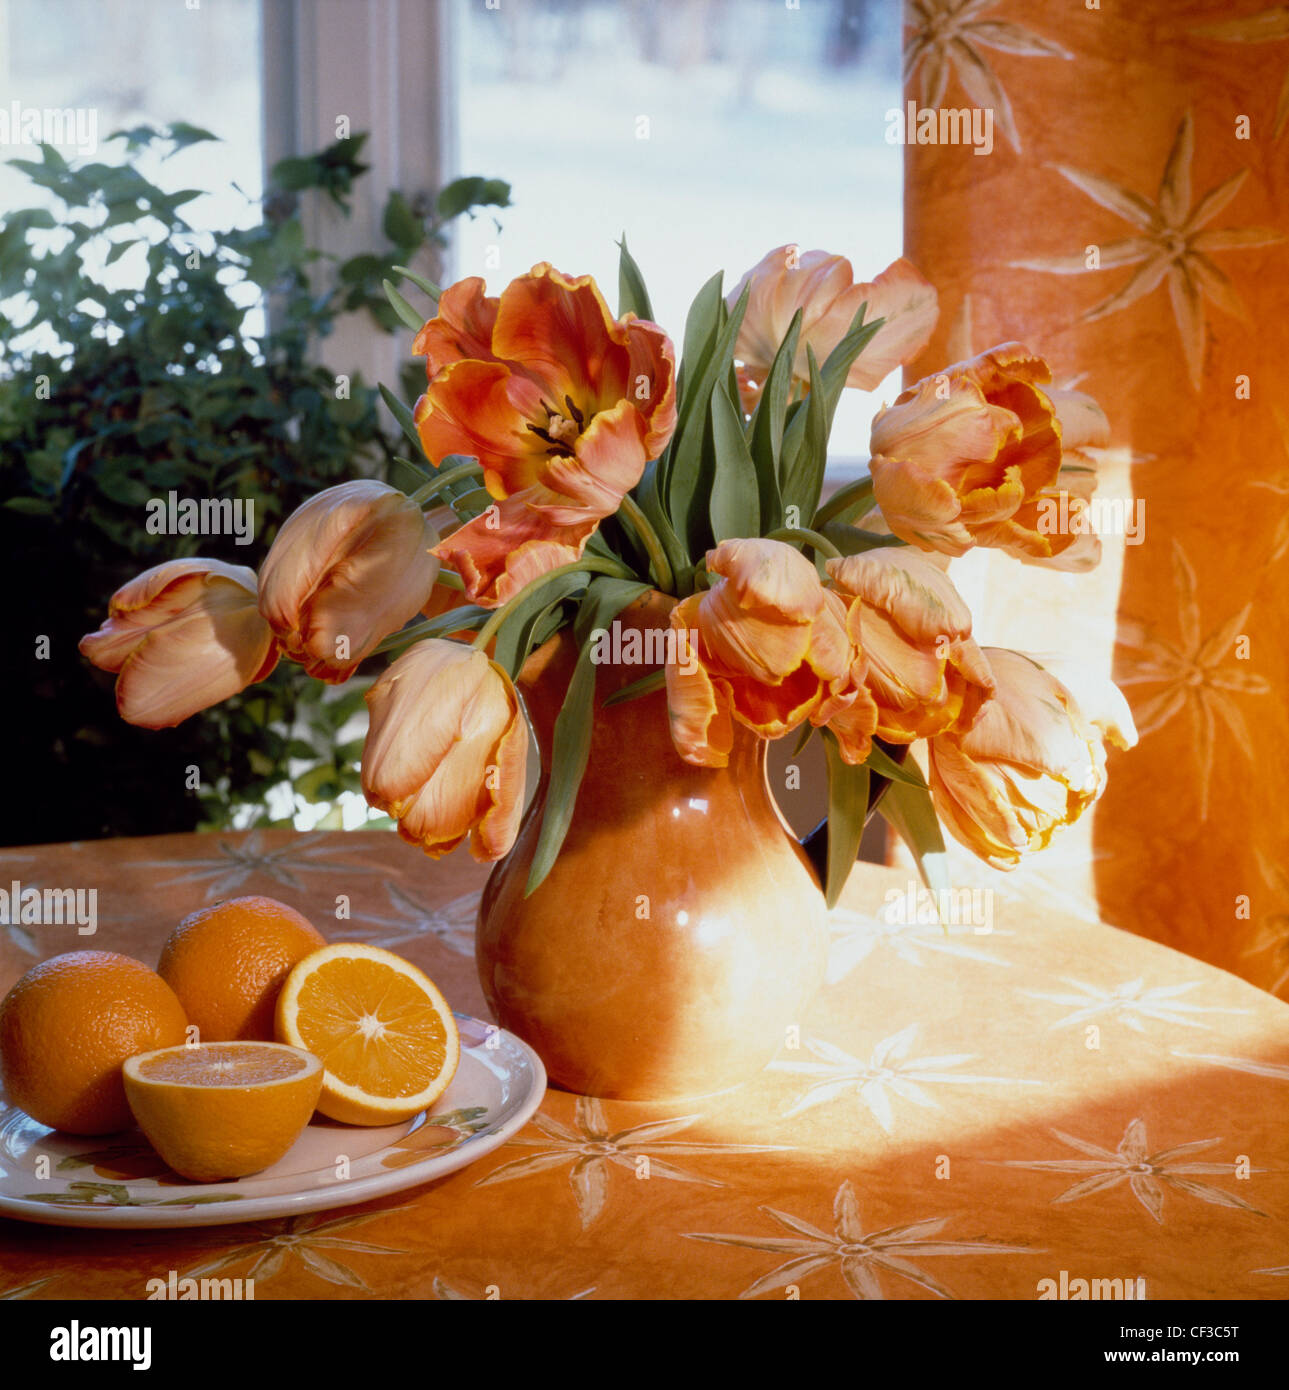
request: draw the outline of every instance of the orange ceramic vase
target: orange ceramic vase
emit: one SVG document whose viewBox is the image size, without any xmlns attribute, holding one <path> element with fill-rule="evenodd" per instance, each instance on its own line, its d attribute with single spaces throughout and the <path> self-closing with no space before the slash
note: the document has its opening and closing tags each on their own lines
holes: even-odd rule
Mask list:
<svg viewBox="0 0 1289 1390">
<path fill-rule="evenodd" d="M 494 869 L 482 898 L 475 951 L 483 990 L 499 1022 L 535 1047 L 554 1082 L 581 1094 L 632 1099 L 671 1099 L 719 1091 L 748 1079 L 768 1064 L 823 982 L 828 941 L 824 900 L 815 871 L 776 807 L 766 780 L 764 743 L 738 725 L 727 769 L 701 769 L 683 762 L 670 741 L 665 691 L 603 709 L 603 698 L 647 673 L 649 667 L 599 665 L 590 757 L 562 851 L 542 885 L 527 899 L 523 894 L 540 829 L 553 730 L 576 655 L 566 629 L 533 654 L 518 680 L 541 748 L 543 777 L 511 854 Z M 621 613 L 622 628 L 663 629 L 674 599 L 653 593 Z"/>
</svg>

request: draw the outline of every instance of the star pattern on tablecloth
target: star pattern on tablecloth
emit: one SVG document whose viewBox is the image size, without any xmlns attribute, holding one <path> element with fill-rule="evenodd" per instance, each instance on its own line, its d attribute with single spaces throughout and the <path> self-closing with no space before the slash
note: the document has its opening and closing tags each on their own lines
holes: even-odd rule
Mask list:
<svg viewBox="0 0 1289 1390">
<path fill-rule="evenodd" d="M 1053 992 L 1025 989 L 1017 990 L 1022 996 L 1073 1007 L 1073 1011 L 1048 1025 L 1053 1030 L 1070 1027 L 1107 1016 L 1137 1032 L 1145 1033 L 1147 1022 L 1162 1022 L 1192 1028 L 1206 1028 L 1210 1026 L 1193 1016 L 1199 1014 L 1239 1015 L 1248 1013 L 1247 1009 L 1199 1004 L 1179 997 L 1199 987 L 1197 981 L 1148 987 L 1143 976 L 1115 985 L 1098 984 L 1067 977 L 1057 977 L 1072 988 L 1071 992 Z"/>
<path fill-rule="evenodd" d="M 913 923 L 888 920 L 885 915 L 867 916 L 838 907 L 829 917 L 830 944 L 826 981 L 831 986 L 845 979 L 875 951 L 886 950 L 907 966 L 922 967 L 929 963 L 925 956 L 945 956 L 1008 968 L 1010 962 L 971 943 L 980 939 L 971 926 Z M 1000 931 L 989 935 L 1009 936 L 1010 932 Z"/>
<path fill-rule="evenodd" d="M 1051 1201 L 1053 1205 L 1074 1201 L 1127 1183 L 1139 1204 L 1159 1225 L 1164 1223 L 1163 1203 L 1166 1187 L 1213 1205 L 1239 1209 L 1258 1216 L 1267 1215 L 1237 1195 L 1195 1179 L 1201 1176 L 1236 1176 L 1235 1163 L 1177 1162 L 1182 1156 L 1202 1152 L 1223 1141 L 1219 1138 L 1198 1140 L 1151 1152 L 1143 1119 L 1133 1118 L 1113 1151 L 1055 1128 L 1050 1131 L 1060 1142 L 1086 1156 L 1081 1159 L 1031 1160 L 1004 1160 L 997 1165 L 1034 1171 L 1085 1175 Z M 1249 1168 L 1248 1173 L 1264 1173 L 1262 1168 Z"/>
<path fill-rule="evenodd" d="M 1010 100 L 981 49 L 991 49 L 1018 56 L 1071 59 L 1074 55 L 1057 43 L 1012 22 L 988 16 L 999 0 L 907 0 L 905 25 L 912 31 L 904 46 L 903 78 L 906 88 L 916 77 L 921 108 L 938 108 L 945 95 L 951 73 L 956 75 L 969 100 L 977 107 L 993 111 L 1001 131 L 1017 153 L 1022 148 Z"/>
<path fill-rule="evenodd" d="M 939 1085 L 1042 1085 L 1039 1081 L 961 1073 L 954 1070 L 973 1059 L 974 1053 L 958 1053 L 916 1057 L 910 1056 L 920 1026 L 915 1022 L 877 1042 L 866 1061 L 831 1043 L 816 1037 L 804 1039 L 804 1047 L 816 1060 L 775 1060 L 768 1070 L 811 1078 L 801 1095 L 783 1110 L 785 1119 L 848 1095 L 862 1103 L 885 1132 L 892 1133 L 895 1123 L 892 1099 L 896 1097 L 925 1109 L 940 1109 L 939 1103 L 925 1087 Z"/>
<path fill-rule="evenodd" d="M 789 1237 L 685 1232 L 686 1239 L 786 1255 L 790 1257 L 741 1291 L 739 1299 L 747 1299 L 795 1284 L 825 1269 L 836 1268 L 854 1299 L 885 1299 L 881 1273 L 904 1279 L 946 1300 L 956 1297 L 941 1281 L 919 1267 L 922 1260 L 931 1257 L 1005 1253 L 1026 1254 L 1043 1253 L 1027 1247 L 994 1243 L 975 1239 L 952 1241 L 935 1239 L 953 1218 L 937 1217 L 866 1231 L 852 1182 L 848 1178 L 837 1188 L 833 1202 L 833 1230 L 829 1233 L 790 1213 L 764 1205 L 757 1209 L 793 1235 Z"/>
<path fill-rule="evenodd" d="M 434 939 L 456 954 L 471 955 L 474 948 L 474 931 L 480 897 L 478 892 L 464 894 L 442 905 L 436 906 L 419 899 L 394 881 L 385 885 L 396 915 L 376 913 L 362 909 L 356 910 L 350 931 L 354 940 L 396 951 L 408 945 L 422 944 L 428 939 Z"/>
<path fill-rule="evenodd" d="M 482 1293 L 470 1293 L 439 1276 L 435 1276 L 432 1285 L 434 1296 L 441 1301 L 489 1301 L 489 1291 L 486 1287 Z M 564 1297 L 561 1301 L 583 1301 L 596 1292 L 597 1286 L 592 1285 Z M 497 1293 L 494 1301 L 501 1301 L 501 1286 L 497 1286 Z"/>
<path fill-rule="evenodd" d="M 541 1151 L 503 1164 L 477 1181 L 475 1187 L 522 1179 L 571 1163 L 570 1181 L 583 1230 L 593 1224 L 606 1206 L 610 1166 L 617 1166 L 634 1174 L 717 1187 L 726 1186 L 723 1181 L 685 1170 L 668 1161 L 673 1157 L 707 1154 L 738 1155 L 789 1151 L 792 1146 L 713 1142 L 674 1141 L 666 1137 L 686 1129 L 703 1117 L 698 1113 L 643 1123 L 611 1132 L 600 1099 L 579 1096 L 576 1103 L 573 1129 L 538 1111 L 531 1122 L 540 1132 L 540 1137 L 523 1135 L 510 1140 L 507 1145 L 536 1148 Z"/>
<path fill-rule="evenodd" d="M 1182 1060 L 1197 1060 L 1247 1074 L 1275 1080 L 1289 1081 L 1289 1063 L 1279 1063 L 1220 1054 L 1196 1053 L 1174 1047 L 1170 1054 Z"/>
<path fill-rule="evenodd" d="M 1082 274 L 1131 266 L 1139 267 L 1119 289 L 1081 314 L 1081 322 L 1093 322 L 1126 309 L 1167 281 L 1171 304 L 1193 389 L 1200 389 L 1207 336 L 1205 301 L 1247 325 L 1250 314 L 1229 278 L 1210 257 L 1215 253 L 1258 248 L 1284 241 L 1284 234 L 1274 227 L 1206 228 L 1234 199 L 1250 172 L 1247 167 L 1237 170 L 1193 202 L 1192 175 L 1195 142 L 1193 114 L 1188 110 L 1179 122 L 1154 201 L 1099 174 L 1058 164 L 1055 171 L 1090 199 L 1136 228 L 1134 235 L 1099 245 L 1097 263 L 1090 267 L 1084 254 L 1024 259 L 1012 262 L 1013 267 L 1057 274 Z"/>
<path fill-rule="evenodd" d="M 60 1274 L 56 1273 L 33 1280 L 21 1285 L 11 1287 L 0 1291 L 0 1301 L 21 1301 L 29 1298 L 51 1284 L 58 1278 Z"/>
<path fill-rule="evenodd" d="M 240 1277 L 263 1284 L 281 1273 L 293 1261 L 298 1260 L 306 1271 L 333 1285 L 371 1292 L 367 1282 L 344 1261 L 344 1256 L 354 1254 L 407 1254 L 404 1249 L 341 1237 L 340 1232 L 411 1209 L 404 1206 L 388 1210 L 324 1219 L 321 1214 L 300 1216 L 273 1223 L 258 1223 L 256 1228 L 262 1233 L 258 1239 L 229 1249 L 214 1259 L 190 1268 L 180 1278 L 202 1278 L 251 1260 L 251 1265 Z"/>
<path fill-rule="evenodd" d="M 275 849 L 269 848 L 259 832 L 252 832 L 240 843 L 219 839 L 213 855 L 185 860 L 164 859 L 139 861 L 139 867 L 174 872 L 171 883 L 208 882 L 206 897 L 219 898 L 239 889 L 254 877 L 265 877 L 298 891 L 304 891 L 303 877 L 317 873 L 373 873 L 381 871 L 375 866 L 337 860 L 334 844 L 326 842 L 326 831 L 305 834 Z M 386 844 L 376 832 L 352 832 L 346 841 L 359 851 Z"/>
</svg>

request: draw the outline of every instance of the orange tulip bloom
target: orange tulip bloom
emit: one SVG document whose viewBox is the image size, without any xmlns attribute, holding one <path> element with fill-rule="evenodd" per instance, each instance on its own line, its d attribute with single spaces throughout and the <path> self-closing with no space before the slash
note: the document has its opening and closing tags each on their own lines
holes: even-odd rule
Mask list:
<svg viewBox="0 0 1289 1390">
<path fill-rule="evenodd" d="M 381 482 L 365 479 L 334 485 L 306 501 L 283 523 L 260 571 L 260 608 L 288 656 L 304 665 L 309 674 L 332 684 L 346 680 L 383 638 L 399 629 L 426 604 L 440 567 L 431 550 L 438 538 L 417 505 L 401 492 Z"/>
<path fill-rule="evenodd" d="M 678 658 L 665 669 L 673 743 L 686 761 L 701 766 L 727 766 L 735 719 L 764 738 L 779 738 L 807 721 L 833 729 L 847 763 L 858 764 L 868 756 L 877 709 L 863 685 L 865 658 L 847 634 L 845 606 L 839 596 L 823 588 L 813 565 L 791 546 L 771 539 L 738 539 L 723 542 L 707 554 L 707 569 L 720 577 L 710 588 L 675 605 L 669 620 L 677 635 Z"/>
<path fill-rule="evenodd" d="M 525 797 L 528 736 L 515 690 L 505 672 L 482 652 L 448 640 L 431 639 L 417 644 L 389 666 L 365 696 L 371 718 L 362 758 L 362 787 L 368 802 L 397 819 L 400 837 L 436 858 L 452 851 L 469 835 L 471 855 L 480 862 L 492 862 L 507 854 L 515 841 Z"/>
<path fill-rule="evenodd" d="M 438 315 L 419 332 L 413 351 L 426 356 L 429 383 L 414 412 L 423 448 L 433 461 L 455 453 L 477 458 L 484 468 L 484 484 L 497 503 L 442 542 L 435 552 L 462 575 L 470 601 L 496 607 L 538 575 L 578 558 L 599 521 L 612 514 L 670 438 L 676 421 L 675 354 L 670 340 L 657 325 L 628 314 L 615 321 L 591 277 L 568 278 L 543 263 L 510 284 L 498 298 L 486 298 L 479 278 L 465 279 L 442 293 Z"/>
<path fill-rule="evenodd" d="M 1061 427 L 1052 397 L 1040 387 L 1052 376 L 1046 363 L 1018 344 L 1008 343 L 919 382 L 902 393 L 874 419 L 870 444 L 874 497 L 891 532 L 915 546 L 958 556 L 977 544 L 1004 548 L 1017 555 L 1050 558 L 1060 541 L 1037 531 L 1036 507 L 1039 496 L 1055 487 L 1061 465 Z"/>
<path fill-rule="evenodd" d="M 1074 390 L 1049 390 L 1047 394 L 1055 407 L 1062 443 L 1061 466 L 1054 486 L 1044 489 L 1032 503 L 1026 504 L 1016 518 L 1026 531 L 1037 531 L 1049 540 L 1051 555 L 1034 555 L 1030 549 L 1010 549 L 1023 562 L 1046 568 L 1082 573 L 1097 567 L 1101 557 L 1101 541 L 1090 525 L 1087 509 L 1097 487 L 1097 465 L 1091 449 L 1105 446 L 1110 440 L 1109 422 L 1100 406 L 1092 397 Z"/>
<path fill-rule="evenodd" d="M 152 729 L 167 728 L 267 677 L 280 656 L 271 630 L 258 611 L 254 571 L 215 560 L 192 558 L 167 562 L 151 568 L 121 587 L 110 599 L 109 616 L 99 629 L 81 638 L 78 650 L 99 669 L 117 673 L 116 698 L 119 714 L 129 723 Z"/>
<path fill-rule="evenodd" d="M 784 246 L 771 251 L 741 279 L 727 300 L 732 308 L 747 285 L 751 286 L 747 308 L 735 345 L 739 388 L 745 412 L 752 413 L 774 359 L 798 307 L 804 314 L 793 366 L 793 379 L 805 387 L 810 383 L 806 347 L 811 346 L 820 365 L 845 334 L 861 304 L 867 302 L 866 321 L 884 318 L 883 325 L 849 369 L 846 385 L 866 390 L 874 389 L 892 370 L 915 359 L 929 341 L 938 317 L 937 292 L 907 259 L 898 259 L 870 283 L 855 284 L 850 260 L 818 250 L 802 253 L 796 247 Z"/>
<path fill-rule="evenodd" d="M 993 678 L 986 660 L 971 636 L 972 616 L 947 575 L 925 556 L 904 547 L 883 547 L 826 563 L 834 587 L 848 603 L 847 630 L 852 641 L 863 650 L 867 663 L 865 682 L 878 707 L 876 737 L 894 743 L 908 743 L 955 728 L 968 729 L 993 690 Z"/>
<path fill-rule="evenodd" d="M 1006 649 L 986 648 L 996 685 L 994 698 L 986 702 L 970 730 L 945 732 L 929 741 L 929 780 L 938 817 L 954 837 L 995 868 L 1014 868 L 1024 853 L 1045 848 L 1058 828 L 1075 822 L 1106 788 L 1105 739 L 1124 749 L 1136 743 L 1136 732 L 1125 700 L 1107 679 L 1081 703 L 1066 685 L 1027 657 Z"/>
</svg>

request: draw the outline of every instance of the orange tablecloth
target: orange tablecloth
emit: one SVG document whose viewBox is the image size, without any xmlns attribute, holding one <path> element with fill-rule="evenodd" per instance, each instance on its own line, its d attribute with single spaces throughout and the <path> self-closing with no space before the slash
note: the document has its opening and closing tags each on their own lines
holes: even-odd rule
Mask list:
<svg viewBox="0 0 1289 1390">
<path fill-rule="evenodd" d="M 256 1298 L 1038 1298 L 1044 1282 L 1077 1291 L 1076 1279 L 1143 1280 L 1148 1299 L 1280 1298 L 1289 1292 L 1289 1007 L 1233 976 L 1114 927 L 1041 915 L 999 902 L 991 931 L 882 920 L 887 890 L 907 888 L 903 871 L 860 865 L 836 916 L 829 985 L 770 1071 L 739 1090 L 680 1106 L 589 1100 L 551 1089 L 534 1121 L 509 1144 L 448 1178 L 371 1203 L 285 1220 L 183 1231 L 82 1231 L 0 1220 L 0 1298 L 143 1298 L 147 1280 L 170 1270 L 255 1279 Z M 400 951 L 431 973 L 458 1010 L 485 1012 L 471 957 L 474 904 L 485 873 L 461 854 L 434 865 L 387 833 L 252 832 L 46 846 L 0 852 L 0 882 L 98 889 L 98 932 L 87 938 L 68 926 L 0 925 L 0 989 L 41 957 L 88 946 L 126 951 L 153 964 L 167 930 L 187 912 L 223 897 L 259 891 L 298 905 L 331 939 L 358 939 Z M 349 898 L 351 920 L 335 920 L 338 894 Z"/>
</svg>

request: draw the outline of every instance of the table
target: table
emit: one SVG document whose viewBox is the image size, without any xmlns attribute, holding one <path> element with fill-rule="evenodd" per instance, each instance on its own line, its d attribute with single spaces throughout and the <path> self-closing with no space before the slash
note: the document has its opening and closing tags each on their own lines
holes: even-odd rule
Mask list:
<svg viewBox="0 0 1289 1390">
<path fill-rule="evenodd" d="M 762 1077 L 735 1091 L 679 1106 L 597 1100 L 549 1089 L 535 1120 L 509 1144 L 441 1181 L 366 1204 L 278 1221 L 179 1231 L 87 1231 L 0 1221 L 0 1298 L 140 1298 L 157 1271 L 255 1278 L 255 1298 L 650 1299 L 1039 1298 L 1077 1295 L 1080 1280 L 1123 1280 L 1150 1299 L 1277 1299 L 1289 1293 L 1289 1007 L 1233 976 L 1114 927 L 998 904 L 991 930 L 882 919 L 908 887 L 905 871 L 859 864 L 834 919 L 829 981 L 800 1034 Z M 42 957 L 92 945 L 154 960 L 169 929 L 188 912 L 224 897 L 262 892 L 299 906 L 330 939 L 362 940 L 400 952 L 429 972 L 459 1011 L 486 1014 L 471 956 L 474 906 L 486 872 L 461 853 L 434 864 L 387 832 L 256 831 L 51 845 L 0 852 L 0 884 L 97 888 L 99 922 L 92 938 L 69 926 L 0 925 L 0 989 Z M 351 920 L 335 920 L 338 894 L 349 898 Z"/>
</svg>

